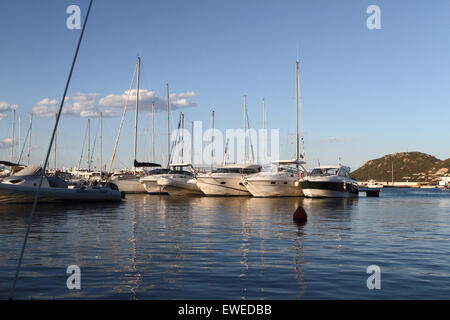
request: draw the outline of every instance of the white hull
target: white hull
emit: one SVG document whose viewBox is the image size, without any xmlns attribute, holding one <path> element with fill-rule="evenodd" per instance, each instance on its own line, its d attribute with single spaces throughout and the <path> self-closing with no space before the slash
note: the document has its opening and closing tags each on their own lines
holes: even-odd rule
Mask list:
<svg viewBox="0 0 450 320">
<path fill-rule="evenodd" d="M 206 195 L 211 196 L 251 196 L 250 192 L 247 189 L 244 185 L 242 181 L 242 177 L 239 175 L 231 177 L 219 176 L 217 177 L 209 176 L 205 176 L 197 177 L 197 185 L 200 190 Z"/>
<path fill-rule="evenodd" d="M 165 191 L 163 186 L 159 185 L 158 186 L 157 179 L 159 178 L 155 177 L 151 177 L 153 178 L 146 177 L 141 179 L 140 182 L 144 188 L 146 193 L 153 194 L 167 194 L 167 192 Z"/>
<path fill-rule="evenodd" d="M 157 180 L 157 184 L 163 188 L 162 190 L 168 193 L 172 196 L 197 195 L 202 195 L 203 193 L 198 187 L 193 179 L 181 179 L 166 177 L 162 177 Z"/>
<path fill-rule="evenodd" d="M 136 179 L 128 179 L 120 180 L 122 179 L 116 180 L 109 180 L 118 186 L 119 190 L 128 194 L 143 194 L 147 193 L 146 189 L 144 187 L 139 181 L 139 177 L 134 178 Z"/>
<path fill-rule="evenodd" d="M 248 180 L 244 182 L 244 183 L 249 192 L 255 197 L 296 197 L 303 196 L 301 185 L 296 181 L 273 181 L 262 180 L 256 181 Z M 275 182 L 275 184 L 271 183 Z"/>
<path fill-rule="evenodd" d="M 358 194 L 342 191 L 338 191 L 323 189 L 303 189 L 303 192 L 305 197 L 314 198 L 354 198 L 358 197 Z"/>
</svg>

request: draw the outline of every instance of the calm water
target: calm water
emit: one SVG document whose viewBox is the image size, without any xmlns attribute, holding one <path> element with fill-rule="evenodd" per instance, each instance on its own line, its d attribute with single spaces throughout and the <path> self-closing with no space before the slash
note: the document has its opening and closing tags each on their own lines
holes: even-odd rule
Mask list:
<svg viewBox="0 0 450 320">
<path fill-rule="evenodd" d="M 173 198 L 168 196 L 130 195 L 120 204 L 66 206 L 58 205 L 41 205 L 32 228 L 16 293 L 16 298 L 185 299 L 389 299 L 450 298 L 450 192 L 441 190 L 385 189 L 379 198 L 339 199 L 309 199 L 205 198 Z M 0 206 L 0 298 L 7 299 L 31 207 L 18 205 Z M 66 267 L 74 264 L 81 267 L 81 290 L 71 291 L 66 288 Z M 381 290 L 368 290 L 366 267 L 373 264 L 381 267 Z M 298 205 L 302 205 L 310 217 L 305 225 L 296 225 L 291 216 Z"/>
</svg>

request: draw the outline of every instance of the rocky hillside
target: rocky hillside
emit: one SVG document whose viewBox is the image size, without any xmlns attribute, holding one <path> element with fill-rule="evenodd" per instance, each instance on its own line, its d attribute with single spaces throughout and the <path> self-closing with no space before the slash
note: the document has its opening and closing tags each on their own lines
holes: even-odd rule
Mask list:
<svg viewBox="0 0 450 320">
<path fill-rule="evenodd" d="M 399 182 L 403 181 L 426 182 L 436 182 L 440 177 L 449 173 L 450 167 L 450 159 L 444 160 L 437 159 L 436 157 L 424 153 L 416 152 L 406 152 L 387 155 L 381 158 L 368 161 L 360 168 L 352 172 L 351 176 L 359 181 L 365 181 L 372 179 L 379 181 L 392 181 L 392 166 L 394 174 L 394 181 Z"/>
</svg>

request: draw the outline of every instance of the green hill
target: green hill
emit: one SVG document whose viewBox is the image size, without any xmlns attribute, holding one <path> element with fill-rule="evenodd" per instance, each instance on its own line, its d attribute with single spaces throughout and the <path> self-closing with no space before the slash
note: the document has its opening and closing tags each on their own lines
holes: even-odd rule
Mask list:
<svg viewBox="0 0 450 320">
<path fill-rule="evenodd" d="M 392 181 L 392 166 L 393 168 L 393 177 L 395 182 L 406 181 L 429 182 L 437 181 L 439 177 L 448 173 L 450 169 L 450 159 L 442 161 L 433 156 L 424 153 L 416 152 L 405 152 L 401 153 L 390 154 L 380 158 L 368 161 L 361 167 L 351 173 L 352 177 L 359 181 L 365 181 L 372 179 L 379 181 Z"/>
</svg>

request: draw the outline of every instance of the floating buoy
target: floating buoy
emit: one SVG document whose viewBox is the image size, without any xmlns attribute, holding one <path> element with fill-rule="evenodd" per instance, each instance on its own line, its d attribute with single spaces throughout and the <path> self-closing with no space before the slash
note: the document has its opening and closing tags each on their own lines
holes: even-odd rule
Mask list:
<svg viewBox="0 0 450 320">
<path fill-rule="evenodd" d="M 298 206 L 298 207 L 295 211 L 293 217 L 294 221 L 303 222 L 307 221 L 307 214 L 305 210 L 304 210 L 302 206 Z"/>
</svg>

